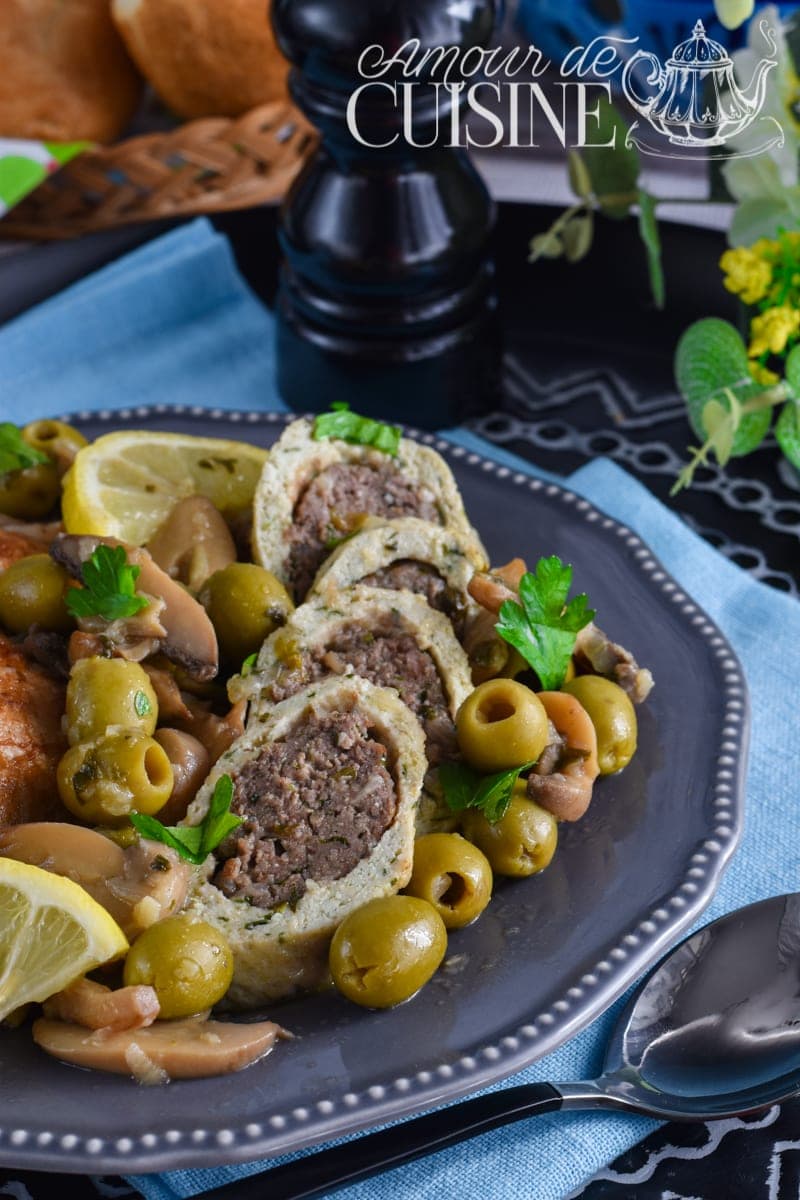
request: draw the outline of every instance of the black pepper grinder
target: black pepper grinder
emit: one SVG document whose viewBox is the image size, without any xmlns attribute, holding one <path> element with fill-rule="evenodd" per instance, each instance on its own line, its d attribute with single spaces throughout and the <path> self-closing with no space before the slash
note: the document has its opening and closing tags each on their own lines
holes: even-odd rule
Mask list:
<svg viewBox="0 0 800 1200">
<path fill-rule="evenodd" d="M 282 50 L 294 65 L 290 82 L 294 98 L 321 134 L 321 144 L 291 189 L 282 209 L 279 233 L 283 259 L 277 305 L 278 388 L 294 411 L 323 411 L 334 401 L 346 401 L 358 413 L 430 428 L 442 427 L 490 403 L 498 375 L 499 350 L 492 267 L 487 250 L 495 213 L 488 191 L 463 150 L 453 146 L 452 90 L 443 85 L 461 82 L 461 54 L 470 50 L 472 62 L 492 36 L 500 0 L 273 0 L 272 18 Z M 422 63 L 424 51 L 450 47 L 449 72 L 435 53 Z M 397 62 L 380 75 L 377 65 L 382 58 L 401 58 L 416 74 Z"/>
</svg>

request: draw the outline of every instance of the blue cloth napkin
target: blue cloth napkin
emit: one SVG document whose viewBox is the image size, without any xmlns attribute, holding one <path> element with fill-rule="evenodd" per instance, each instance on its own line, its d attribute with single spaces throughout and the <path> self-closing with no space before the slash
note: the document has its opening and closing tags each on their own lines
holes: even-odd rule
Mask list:
<svg viewBox="0 0 800 1200">
<path fill-rule="evenodd" d="M 237 275 L 229 247 L 205 222 L 196 222 L 139 250 L 0 330 L 0 411 L 5 419 L 23 421 L 57 412 L 159 403 L 187 403 L 209 407 L 284 408 L 274 391 L 271 318 Z M 742 843 L 703 922 L 753 900 L 797 888 L 800 877 L 800 807 L 797 802 L 796 686 L 800 671 L 800 604 L 752 580 L 689 530 L 680 520 L 614 464 L 600 459 L 572 475 L 570 486 L 641 535 L 680 583 L 725 631 L 743 664 L 750 688 L 753 716 L 746 827 Z M 653 1121 L 614 1114 L 553 1114 L 487 1134 L 462 1146 L 337 1193 L 344 1200 L 440 1200 L 443 1195 L 502 1197 L 507 1200 L 560 1200 L 655 1126 Z M 598 1070 L 605 1039 L 620 1003 L 556 1052 L 521 1073 L 513 1082 L 589 1078 Z M 184 1198 L 261 1169 L 263 1164 L 131 1177 L 149 1200 Z M 462 430 L 449 434 L 456 441 L 534 475 L 533 468 Z"/>
</svg>

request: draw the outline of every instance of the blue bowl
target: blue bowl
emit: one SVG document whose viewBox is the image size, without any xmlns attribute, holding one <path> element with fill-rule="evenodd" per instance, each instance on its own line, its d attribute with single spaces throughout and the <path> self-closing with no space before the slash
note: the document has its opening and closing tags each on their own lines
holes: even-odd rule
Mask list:
<svg viewBox="0 0 800 1200">
<path fill-rule="evenodd" d="M 618 48 L 623 58 L 639 49 L 652 52 L 663 61 L 670 56 L 674 47 L 689 37 L 698 18 L 702 21 L 709 36 L 732 51 L 745 43 L 746 29 L 729 31 L 719 24 L 711 0 L 519 0 L 517 23 L 524 34 L 557 65 L 574 46 L 588 44 L 595 37 L 608 34 L 626 38 L 639 38 L 638 42 L 627 48 L 623 45 Z M 797 2 L 777 6 L 784 14 L 798 10 Z M 756 13 L 767 5 L 768 0 L 761 0 L 756 6 Z"/>
</svg>

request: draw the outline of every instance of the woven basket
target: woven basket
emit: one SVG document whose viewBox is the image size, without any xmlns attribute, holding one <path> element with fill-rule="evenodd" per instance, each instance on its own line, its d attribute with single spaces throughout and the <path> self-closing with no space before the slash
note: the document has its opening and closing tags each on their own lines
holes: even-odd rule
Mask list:
<svg viewBox="0 0 800 1200">
<path fill-rule="evenodd" d="M 286 100 L 260 106 L 238 118 L 201 118 L 164 133 L 149 134 L 84 153 L 52 176 L 0 221 L 0 236 L 36 240 L 63 239 L 131 223 L 230 210 L 279 201 L 317 143 L 317 135 L 305 118 Z"/>
</svg>

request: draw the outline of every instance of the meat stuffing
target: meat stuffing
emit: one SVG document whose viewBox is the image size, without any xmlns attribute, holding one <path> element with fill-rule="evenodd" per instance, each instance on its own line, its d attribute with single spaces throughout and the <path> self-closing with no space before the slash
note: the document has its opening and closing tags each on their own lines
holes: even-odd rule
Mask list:
<svg viewBox="0 0 800 1200">
<path fill-rule="evenodd" d="M 393 590 L 406 590 L 423 595 L 431 607 L 449 617 L 453 624 L 456 633 L 459 638 L 463 631 L 465 612 L 465 603 L 447 584 L 445 580 L 435 568 L 428 564 L 409 559 L 397 561 L 363 578 L 360 582 L 364 585 Z"/>
<path fill-rule="evenodd" d="M 395 782 L 387 767 L 385 746 L 370 736 L 368 719 L 358 711 L 309 716 L 285 738 L 270 745 L 235 776 L 232 810 L 245 819 L 223 844 L 219 853 L 224 859 L 212 880 L 227 897 L 269 909 L 285 903 L 294 904 L 305 894 L 308 880 L 323 881 L 342 878 L 370 853 L 398 812 Z"/>
<path fill-rule="evenodd" d="M 365 463 L 335 463 L 319 473 L 304 491 L 294 510 L 293 524 L 289 533 L 290 547 L 288 561 L 289 583 L 298 601 L 305 597 L 322 562 L 340 540 L 357 529 L 366 515 L 393 518 L 413 516 L 441 525 L 441 517 L 433 496 L 405 478 L 391 461 L 375 466 Z"/>
<path fill-rule="evenodd" d="M 303 655 L 301 669 L 284 672 L 272 686 L 271 697 L 274 701 L 285 699 L 310 683 L 333 673 L 344 674 L 349 667 L 359 676 L 378 686 L 395 688 L 403 701 L 419 719 L 426 736 L 426 755 L 431 766 L 457 755 L 457 740 L 442 681 L 432 658 L 417 642 L 411 634 L 392 629 L 367 629 L 355 622 L 341 627 L 334 640 Z"/>
</svg>

